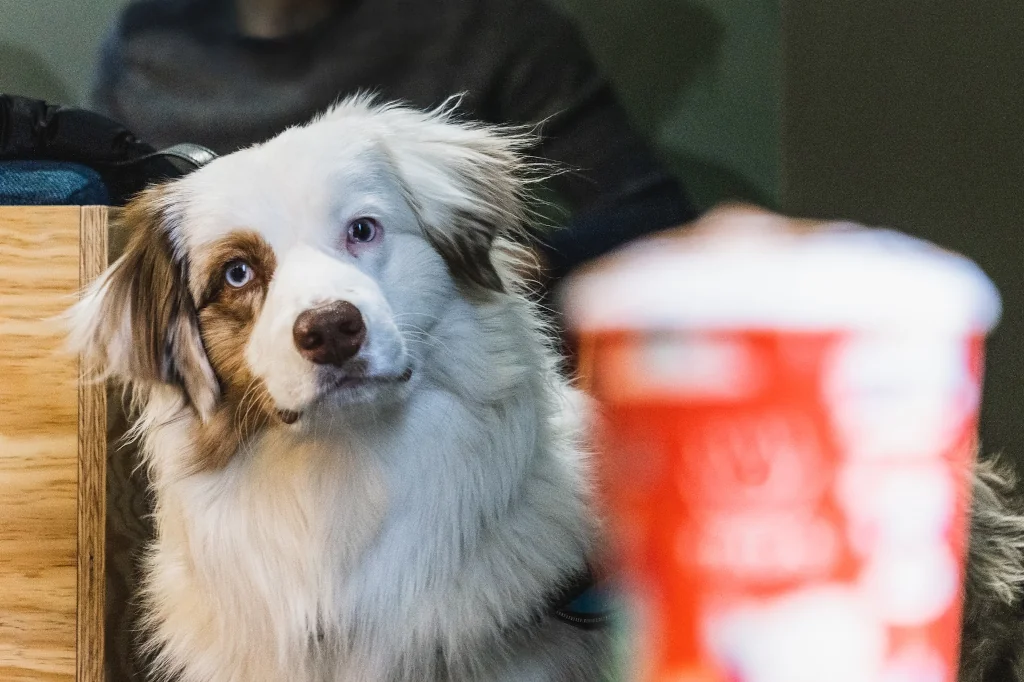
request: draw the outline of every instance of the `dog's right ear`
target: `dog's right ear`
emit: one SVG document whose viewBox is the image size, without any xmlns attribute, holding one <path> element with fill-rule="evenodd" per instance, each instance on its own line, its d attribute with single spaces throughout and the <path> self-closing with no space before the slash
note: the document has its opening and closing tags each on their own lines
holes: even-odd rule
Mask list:
<svg viewBox="0 0 1024 682">
<path fill-rule="evenodd" d="M 455 281 L 492 291 L 505 291 L 505 285 L 492 259 L 492 246 L 498 238 L 518 236 L 526 223 L 528 187 L 533 168 L 523 154 L 535 142 L 532 136 L 520 130 L 459 121 L 455 117 L 456 99 L 431 112 L 421 112 L 390 104 L 370 110 L 388 124 L 389 135 L 384 140 L 387 153 L 396 171 L 407 201 L 416 214 L 427 239 L 441 256 Z M 340 106 L 336 112 L 368 105 L 366 100 L 355 99 Z"/>
<path fill-rule="evenodd" d="M 187 280 L 187 269 L 182 259 L 176 255 L 164 216 L 164 190 L 158 187 L 143 192 L 123 210 L 120 221 L 131 235 L 124 254 L 85 292 L 82 299 L 70 312 L 70 345 L 99 378 L 111 378 L 136 387 L 163 384 L 177 387 L 205 421 L 211 416 L 220 396 L 219 384 L 203 347 L 196 308 Z"/>
</svg>

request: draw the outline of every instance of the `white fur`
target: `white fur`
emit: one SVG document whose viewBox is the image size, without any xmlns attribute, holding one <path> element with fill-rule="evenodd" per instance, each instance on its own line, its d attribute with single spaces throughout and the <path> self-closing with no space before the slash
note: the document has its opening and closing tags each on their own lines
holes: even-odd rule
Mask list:
<svg viewBox="0 0 1024 682">
<path fill-rule="evenodd" d="M 191 473 L 185 468 L 198 415 L 173 385 L 147 387 L 137 426 L 156 497 L 157 538 L 146 559 L 146 600 L 152 644 L 161 670 L 185 682 L 279 682 L 473 680 L 599 680 L 606 634 L 576 630 L 550 617 L 545 600 L 584 563 L 594 538 L 576 404 L 559 373 L 534 309 L 516 290 L 499 258 L 495 259 L 511 293 L 477 290 L 456 282 L 423 230 L 449 226 L 458 212 L 489 212 L 514 223 L 514 212 L 459 179 L 489 164 L 514 163 L 515 139 L 484 128 L 454 123 L 446 111 L 425 113 L 353 99 L 306 127 L 291 129 L 270 142 L 224 157 L 171 186 L 166 195 L 172 241 L 184 261 L 198 259 L 208 245 L 235 229 L 256 230 L 273 248 L 279 265 L 246 352 L 246 361 L 267 386 L 278 407 L 303 413 L 297 424 L 267 426 L 221 470 Z M 367 321 L 368 341 L 360 354 L 373 374 L 394 375 L 412 367 L 411 382 L 347 391 L 319 400 L 313 384 L 323 370 L 296 353 L 290 331 L 297 314 L 309 306 L 340 298 L 356 303 Z M 379 218 L 386 235 L 377 249 L 355 258 L 337 246 L 348 221 L 363 214 Z M 95 344 L 102 281 L 75 310 L 76 340 L 85 351 Z M 97 358 L 113 374 L 131 322 L 125 319 L 119 335 L 98 344 L 112 356 Z M 512 184 L 492 191 L 517 193 Z"/>
</svg>

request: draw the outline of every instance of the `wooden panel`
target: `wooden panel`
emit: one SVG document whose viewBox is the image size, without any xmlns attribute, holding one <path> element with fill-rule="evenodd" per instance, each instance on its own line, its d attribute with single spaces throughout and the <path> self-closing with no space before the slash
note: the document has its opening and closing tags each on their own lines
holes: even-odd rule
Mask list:
<svg viewBox="0 0 1024 682">
<path fill-rule="evenodd" d="M 77 682 L 99 682 L 103 681 L 105 565 L 106 397 L 105 384 L 79 380 L 78 503 L 77 656 Z M 80 279 L 83 287 L 103 272 L 107 264 L 107 207 L 83 207 L 81 211 L 80 254 Z"/>
<path fill-rule="evenodd" d="M 83 210 L 77 207 L 0 208 L 0 678 L 5 682 L 76 679 L 76 637 L 78 520 L 79 414 L 78 361 L 62 351 L 62 328 L 48 320 L 63 311 L 73 300 L 83 275 L 79 244 Z M 102 406 L 96 402 L 80 416 L 92 426 Z M 91 253 L 90 268 L 95 268 L 96 254 Z"/>
</svg>

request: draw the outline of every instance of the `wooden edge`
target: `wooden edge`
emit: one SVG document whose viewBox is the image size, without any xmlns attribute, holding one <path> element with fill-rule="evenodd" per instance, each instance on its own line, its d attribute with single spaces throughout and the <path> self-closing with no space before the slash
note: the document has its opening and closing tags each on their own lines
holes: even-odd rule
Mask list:
<svg viewBox="0 0 1024 682">
<path fill-rule="evenodd" d="M 129 232 L 123 224 L 119 221 L 119 217 L 123 209 L 120 207 L 110 207 L 108 210 L 107 223 L 108 221 L 108 264 L 114 261 L 122 255 L 130 236 Z"/>
<path fill-rule="evenodd" d="M 78 440 L 78 531 L 76 660 L 77 682 L 104 682 L 105 554 L 106 408 L 106 392 L 104 383 L 83 380 L 83 365 L 80 360 L 78 391 L 79 417 Z M 102 273 L 107 265 L 107 207 L 86 206 L 81 208 L 80 231 L 80 282 L 83 287 Z"/>
</svg>

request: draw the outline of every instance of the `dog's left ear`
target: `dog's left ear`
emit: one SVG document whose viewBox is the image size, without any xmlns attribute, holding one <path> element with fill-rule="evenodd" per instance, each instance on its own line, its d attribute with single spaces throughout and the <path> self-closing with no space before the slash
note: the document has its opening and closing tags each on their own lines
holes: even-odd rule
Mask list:
<svg viewBox="0 0 1024 682">
<path fill-rule="evenodd" d="M 418 215 L 427 237 L 444 259 L 453 277 L 458 281 L 496 291 L 504 291 L 505 286 L 491 259 L 491 248 L 497 236 L 517 233 L 525 223 L 527 166 L 521 152 L 533 142 L 529 136 L 493 127 L 452 121 L 450 109 L 426 115 L 420 125 L 404 128 L 405 135 L 391 137 L 386 143 L 390 156 L 394 160 L 409 201 Z M 404 115 L 415 115 L 403 110 Z"/>
<path fill-rule="evenodd" d="M 219 384 L 204 350 L 195 303 L 189 290 L 186 267 L 176 255 L 164 214 L 164 190 L 158 187 L 144 191 L 124 209 L 120 218 L 121 225 L 130 231 L 131 237 L 123 255 L 85 292 L 82 299 L 70 312 L 70 346 L 78 351 L 99 378 L 110 378 L 136 388 L 162 384 L 176 387 L 205 421 L 210 417 L 220 396 Z"/>
</svg>

